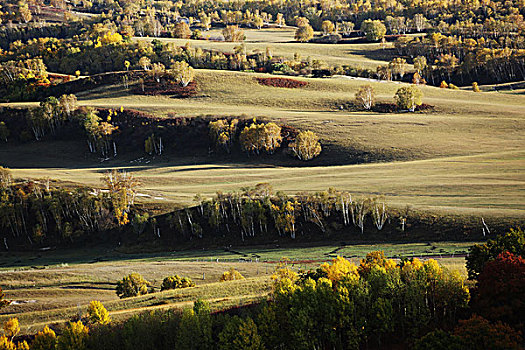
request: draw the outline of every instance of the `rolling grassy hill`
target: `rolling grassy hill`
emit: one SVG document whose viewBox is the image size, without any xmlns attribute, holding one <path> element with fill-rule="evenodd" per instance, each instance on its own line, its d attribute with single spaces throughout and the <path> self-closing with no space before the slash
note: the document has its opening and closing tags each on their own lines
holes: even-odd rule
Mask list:
<svg viewBox="0 0 525 350">
<path fill-rule="evenodd" d="M 173 113 L 178 116 L 228 115 L 263 118 L 318 132 L 327 152 L 317 159 L 300 167 L 291 167 L 284 161 L 276 163 L 267 157 L 216 161 L 212 158 L 155 159 L 138 165 L 123 158 L 101 164 L 84 158 L 85 146 L 83 139 L 74 144 L 50 143 L 43 148 L 38 143 L 0 148 L 0 157 L 5 165 L 11 167 L 16 177 L 51 178 L 97 186 L 102 173 L 109 167 L 124 167 L 135 173 L 143 182 L 143 192 L 162 201 L 189 204 L 196 193 L 211 195 L 219 190 L 226 191 L 262 182 L 270 182 L 276 189 L 290 193 L 321 190 L 333 187 L 359 195 L 384 195 L 389 203 L 399 206 L 410 204 L 416 207 L 462 214 L 523 217 L 525 181 L 523 171 L 525 164 L 525 97 L 494 92 L 478 93 L 421 86 L 425 102 L 435 107 L 432 111 L 424 113 L 383 113 L 351 112 L 344 108 L 361 84 L 370 83 L 376 91 L 378 101 L 392 102 L 394 93 L 401 84 L 390 82 L 374 82 L 338 77 L 327 79 L 298 78 L 309 83 L 304 89 L 286 89 L 258 85 L 255 77 L 269 75 L 223 71 L 199 70 L 195 76 L 201 90 L 197 97 L 189 99 L 129 95 L 119 86 L 79 94 L 80 104 L 99 107 L 140 109 L 162 115 Z"/>
</svg>

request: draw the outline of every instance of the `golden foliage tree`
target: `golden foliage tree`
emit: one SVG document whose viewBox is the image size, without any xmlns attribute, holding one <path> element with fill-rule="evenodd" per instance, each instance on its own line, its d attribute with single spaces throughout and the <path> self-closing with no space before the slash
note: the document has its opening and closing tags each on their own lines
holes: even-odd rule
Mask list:
<svg viewBox="0 0 525 350">
<path fill-rule="evenodd" d="M 135 179 L 132 175 L 124 171 L 121 172 L 115 169 L 111 170 L 113 171 L 108 172 L 103 176 L 102 180 L 107 186 L 112 203 L 115 217 L 119 225 L 123 225 L 129 223 L 128 215 L 131 205 L 133 205 L 140 182 Z"/>
<path fill-rule="evenodd" d="M 307 42 L 313 38 L 314 34 L 313 28 L 308 24 L 307 24 L 303 26 L 299 26 L 295 33 L 295 39 L 300 42 Z"/>
<path fill-rule="evenodd" d="M 282 140 L 281 131 L 281 127 L 272 122 L 266 124 L 262 123 L 257 123 L 254 118 L 254 122 L 249 126 L 246 126 L 240 134 L 239 139 L 242 149 L 249 153 L 260 154 L 260 152 L 264 151 L 268 153 L 273 154 L 278 147 L 280 147 Z"/>
<path fill-rule="evenodd" d="M 15 344 L 7 337 L 3 335 L 1 336 L 0 337 L 0 350 L 17 350 L 16 344 Z"/>
<path fill-rule="evenodd" d="M 174 37 L 177 38 L 187 39 L 191 37 L 192 32 L 188 24 L 183 21 L 176 23 L 173 32 Z"/>
<path fill-rule="evenodd" d="M 77 97 L 73 94 L 65 94 L 60 97 L 58 101 L 59 103 L 59 107 L 62 113 L 63 113 L 68 117 L 70 117 L 72 112 L 73 112 L 78 108 L 78 104 Z"/>
<path fill-rule="evenodd" d="M 111 321 L 111 317 L 110 319 L 109 313 L 102 303 L 99 301 L 91 301 L 88 307 L 88 317 L 90 321 L 92 324 L 103 325 L 109 324 Z"/>
<path fill-rule="evenodd" d="M 177 83 L 184 87 L 186 87 L 189 83 L 193 81 L 194 75 L 194 71 L 192 67 L 188 63 L 184 61 L 177 61 L 171 66 L 170 73 L 174 78 Z"/>
<path fill-rule="evenodd" d="M 55 332 L 46 325 L 43 330 L 37 333 L 31 345 L 31 350 L 51 350 L 56 349 L 57 343 L 57 338 Z"/>
<path fill-rule="evenodd" d="M 301 160 L 310 160 L 316 157 L 321 153 L 322 149 L 321 145 L 319 141 L 319 137 L 312 131 L 301 131 L 297 136 L 294 142 L 290 144 L 290 147 L 296 156 Z"/>
<path fill-rule="evenodd" d="M 141 67 L 145 70 L 148 70 L 151 64 L 151 60 L 146 56 L 144 56 L 140 58 L 138 63 L 140 67 Z"/>
<path fill-rule="evenodd" d="M 326 20 L 322 22 L 322 30 L 325 35 L 333 33 L 335 31 L 335 27 L 333 23 L 331 21 L 327 20 Z"/>
<path fill-rule="evenodd" d="M 11 340 L 20 332 L 20 327 L 19 322 L 17 318 L 10 318 L 3 324 L 3 328 L 5 336 Z"/>
<path fill-rule="evenodd" d="M 223 118 L 219 120 L 210 122 L 209 125 L 209 134 L 212 142 L 216 147 L 220 147 L 224 148 L 229 154 L 233 145 L 234 139 L 237 133 L 238 119 L 233 119 L 229 122 Z"/>
<path fill-rule="evenodd" d="M 241 29 L 236 25 L 228 25 L 227 27 L 222 30 L 222 34 L 225 40 L 226 41 L 230 42 L 234 42 L 243 41 L 245 37 L 243 30 Z"/>
<path fill-rule="evenodd" d="M 11 185 L 12 181 L 12 176 L 10 170 L 1 166 L 0 167 L 0 189 L 9 187 Z M 1 300 L 3 299 L 4 295 L 0 287 L 0 308 L 3 306 Z"/>
<path fill-rule="evenodd" d="M 357 266 L 349 261 L 343 257 L 338 257 L 332 260 L 331 264 L 327 263 L 323 263 L 320 267 L 322 271 L 326 273 L 328 280 L 329 278 L 332 282 L 336 282 L 342 279 L 343 277 L 350 278 L 353 280 L 358 280 L 359 278 L 358 270 Z"/>
<path fill-rule="evenodd" d="M 244 279 L 244 276 L 239 272 L 232 267 L 228 271 L 224 272 L 220 279 L 220 283 L 221 282 Z"/>
</svg>

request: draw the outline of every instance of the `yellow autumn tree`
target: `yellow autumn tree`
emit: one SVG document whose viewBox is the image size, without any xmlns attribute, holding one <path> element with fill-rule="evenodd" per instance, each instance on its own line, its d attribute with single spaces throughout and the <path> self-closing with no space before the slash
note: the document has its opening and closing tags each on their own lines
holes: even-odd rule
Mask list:
<svg viewBox="0 0 525 350">
<path fill-rule="evenodd" d="M 220 279 L 220 283 L 221 282 L 244 279 L 244 276 L 239 272 L 232 267 L 228 271 L 224 272 Z"/>
<path fill-rule="evenodd" d="M 31 350 L 45 350 L 56 349 L 57 343 L 57 338 L 55 332 L 46 325 L 43 330 L 37 333 L 31 345 Z"/>
<path fill-rule="evenodd" d="M 86 349 L 86 343 L 89 331 L 89 329 L 80 321 L 75 322 L 69 322 L 61 335 L 58 340 L 57 350 L 81 350 Z"/>
<path fill-rule="evenodd" d="M 114 33 L 110 32 L 106 32 L 103 36 L 98 38 L 97 41 L 97 45 L 102 45 L 102 46 L 121 43 L 123 40 L 122 35 L 117 32 Z"/>
<path fill-rule="evenodd" d="M 119 225 L 124 225 L 129 223 L 128 215 L 131 205 L 133 205 L 140 182 L 135 179 L 132 175 L 124 171 L 120 172 L 118 170 L 114 169 L 103 176 L 102 180 L 107 186 L 112 203 L 115 217 Z"/>
<path fill-rule="evenodd" d="M 307 24 L 303 26 L 299 26 L 295 33 L 295 39 L 300 42 L 307 42 L 311 39 L 312 39 L 314 35 L 314 31 L 312 27 L 308 24 Z"/>
<path fill-rule="evenodd" d="M 174 78 L 177 83 L 184 87 L 186 87 L 189 83 L 193 81 L 194 77 L 194 71 L 192 67 L 188 63 L 184 61 L 176 61 L 170 68 L 169 72 Z"/>
<path fill-rule="evenodd" d="M 338 257 L 332 260 L 331 264 L 327 263 L 323 263 L 320 268 L 326 273 L 328 279 L 332 281 L 332 282 L 336 282 L 344 278 L 346 278 L 357 281 L 359 278 L 358 270 L 357 266 L 346 259 L 338 256 Z"/>
<path fill-rule="evenodd" d="M 0 337 L 0 350 L 17 350 L 16 347 L 16 345 L 7 337 L 3 335 L 1 336 Z"/>
<path fill-rule="evenodd" d="M 386 258 L 383 251 L 375 251 L 367 253 L 365 259 L 362 259 L 358 268 L 360 275 L 368 274 L 374 266 L 377 266 L 388 270 L 396 268 L 397 264 L 394 260 Z"/>
<path fill-rule="evenodd" d="M 3 324 L 3 328 L 5 336 L 9 338 L 11 341 L 20 331 L 20 327 L 19 322 L 17 318 L 10 318 Z"/>
<path fill-rule="evenodd" d="M 245 37 L 243 30 L 241 29 L 236 25 L 228 25 L 227 27 L 222 30 L 222 34 L 225 40 L 226 41 L 230 42 L 234 42 L 243 41 Z"/>
<path fill-rule="evenodd" d="M 234 139 L 237 133 L 238 119 L 233 119 L 229 122 L 223 118 L 219 120 L 210 122 L 209 125 L 209 133 L 211 140 L 215 147 L 219 148 L 220 147 L 225 148 L 226 152 L 230 153 L 233 145 Z"/>
<path fill-rule="evenodd" d="M 104 306 L 100 301 L 91 301 L 88 307 L 88 317 L 91 323 L 99 325 L 105 325 L 110 323 L 111 321 L 111 317 L 110 319 L 109 313 Z"/>
<path fill-rule="evenodd" d="M 272 155 L 278 147 L 280 147 L 282 140 L 281 131 L 281 127 L 272 122 L 266 124 L 262 123 L 257 123 L 255 119 L 251 125 L 244 128 L 239 137 L 241 148 L 248 153 L 259 154 L 264 151 Z"/>
<path fill-rule="evenodd" d="M 310 160 L 316 157 L 321 153 L 322 149 L 321 145 L 319 141 L 319 137 L 312 131 L 301 131 L 297 136 L 294 142 L 290 143 L 290 147 L 294 154 L 301 160 Z"/>
</svg>

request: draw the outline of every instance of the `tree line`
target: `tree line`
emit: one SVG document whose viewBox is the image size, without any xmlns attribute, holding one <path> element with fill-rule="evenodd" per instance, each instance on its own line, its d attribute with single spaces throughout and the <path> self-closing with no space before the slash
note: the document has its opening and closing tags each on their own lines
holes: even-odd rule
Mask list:
<svg viewBox="0 0 525 350">
<path fill-rule="evenodd" d="M 0 242 L 2 250 L 35 249 L 41 247 L 61 245 L 65 246 L 90 241 L 94 242 L 119 239 L 114 233 L 108 237 L 101 234 L 110 232 L 118 227 L 129 223 L 128 214 L 131 210 L 137 189 L 138 183 L 130 174 L 114 171 L 106 173 L 102 178 L 105 190 L 100 190 L 83 187 L 79 187 L 72 189 L 63 188 L 49 179 L 30 181 L 15 182 L 8 169 L 0 167 Z"/>
</svg>

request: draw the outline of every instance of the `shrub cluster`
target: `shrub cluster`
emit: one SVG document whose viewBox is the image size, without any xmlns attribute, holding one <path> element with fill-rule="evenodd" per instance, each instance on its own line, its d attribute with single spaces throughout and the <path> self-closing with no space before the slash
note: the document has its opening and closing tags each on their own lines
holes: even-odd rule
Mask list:
<svg viewBox="0 0 525 350">
<path fill-rule="evenodd" d="M 116 293 L 121 298 L 133 297 L 155 292 L 154 288 L 150 282 L 146 280 L 139 273 L 132 273 L 117 282 Z M 188 277 L 181 277 L 177 275 L 169 276 L 164 279 L 161 286 L 161 291 L 173 289 L 178 289 L 182 288 L 195 287 L 195 283 Z"/>
<path fill-rule="evenodd" d="M 117 282 L 116 293 L 121 298 L 133 297 L 143 295 L 148 293 L 150 289 L 151 283 L 144 279 L 140 274 L 136 273 L 132 273 L 127 276 L 125 276 L 122 280 Z"/>
<path fill-rule="evenodd" d="M 244 276 L 239 272 L 232 267 L 228 271 L 224 272 L 220 279 L 220 283 L 221 282 L 244 279 Z"/>
<path fill-rule="evenodd" d="M 159 84 L 153 81 L 145 81 L 143 85 L 139 84 L 132 89 L 133 93 L 141 95 L 168 95 L 181 98 L 186 98 L 194 96 L 198 93 L 197 82 L 191 82 L 186 86 L 182 86 L 179 84 L 171 82 L 162 84 Z"/>
<path fill-rule="evenodd" d="M 173 276 L 171 276 L 164 278 L 164 279 L 161 286 L 161 291 L 173 289 L 178 289 L 182 288 L 195 287 L 195 283 L 189 278 L 187 277 L 181 277 L 177 275 Z"/>
<path fill-rule="evenodd" d="M 295 80 L 297 79 L 281 78 L 256 78 L 259 84 L 269 86 L 275 87 L 290 88 L 300 88 L 305 86 L 309 83 L 303 81 Z"/>
</svg>

